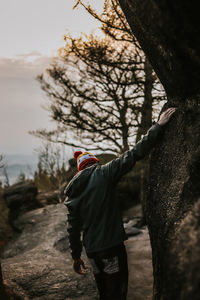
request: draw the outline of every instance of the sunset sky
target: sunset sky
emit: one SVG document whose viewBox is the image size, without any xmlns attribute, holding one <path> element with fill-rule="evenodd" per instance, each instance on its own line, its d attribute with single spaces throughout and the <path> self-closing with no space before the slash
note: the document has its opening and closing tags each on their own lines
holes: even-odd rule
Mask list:
<svg viewBox="0 0 200 300">
<path fill-rule="evenodd" d="M 97 28 L 100 25 L 80 7 L 74 10 L 72 8 L 76 1 L 71 0 L 8 0 L 4 1 L 0 0 L 0 34 L 1 38 L 0 55 L 0 89 L 1 93 L 0 126 L 0 153 L 9 154 L 32 154 L 34 149 L 38 147 L 41 142 L 36 138 L 29 135 L 27 131 L 52 126 L 47 112 L 42 107 L 48 102 L 35 79 L 36 75 L 44 71 L 49 65 L 58 48 L 64 46 L 63 35 L 69 32 L 74 36 L 79 36 L 81 32 L 90 33 L 93 29 L 97 35 L 99 32 Z M 100 11 L 102 10 L 103 0 L 90 0 L 91 5 Z"/>
</svg>

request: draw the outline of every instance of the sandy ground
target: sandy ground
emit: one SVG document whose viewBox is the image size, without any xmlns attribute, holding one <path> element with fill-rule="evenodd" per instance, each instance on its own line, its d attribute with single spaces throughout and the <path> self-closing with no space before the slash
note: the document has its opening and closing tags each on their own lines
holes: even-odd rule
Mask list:
<svg viewBox="0 0 200 300">
<path fill-rule="evenodd" d="M 152 267 L 151 250 L 148 231 L 147 228 L 142 230 L 142 233 L 137 236 L 129 238 L 126 242 L 126 247 L 128 255 L 129 275 L 129 287 L 127 300 L 147 300 L 152 299 L 152 288 L 153 282 Z"/>
<path fill-rule="evenodd" d="M 142 233 L 136 236 L 129 238 L 125 243 L 128 255 L 129 275 L 129 284 L 128 295 L 127 300 L 147 300 L 152 299 L 153 281 L 152 258 L 151 248 L 150 243 L 149 235 L 147 227 L 143 228 L 145 229 L 141 229 Z M 124 212 L 124 215 L 127 216 L 141 217 L 142 213 L 140 204 Z"/>
</svg>

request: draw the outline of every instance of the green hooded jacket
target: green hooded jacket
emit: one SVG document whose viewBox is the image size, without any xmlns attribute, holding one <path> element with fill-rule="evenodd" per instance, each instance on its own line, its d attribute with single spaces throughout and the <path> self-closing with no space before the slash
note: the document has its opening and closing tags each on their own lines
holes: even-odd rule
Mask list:
<svg viewBox="0 0 200 300">
<path fill-rule="evenodd" d="M 66 198 L 64 202 L 68 209 L 68 229 L 69 239 L 72 257 L 74 259 L 80 258 L 83 244 L 87 253 L 91 253 L 101 251 L 117 245 L 127 239 L 123 225 L 119 203 L 114 196 L 114 191 L 117 183 L 122 176 L 131 170 L 137 161 L 148 155 L 155 144 L 159 134 L 162 130 L 162 127 L 156 122 L 149 130 L 147 134 L 130 150 L 124 153 L 117 158 L 104 165 L 97 163 L 77 173 L 69 183 L 65 190 Z M 83 232 L 82 242 L 81 240 L 81 231 Z"/>
</svg>

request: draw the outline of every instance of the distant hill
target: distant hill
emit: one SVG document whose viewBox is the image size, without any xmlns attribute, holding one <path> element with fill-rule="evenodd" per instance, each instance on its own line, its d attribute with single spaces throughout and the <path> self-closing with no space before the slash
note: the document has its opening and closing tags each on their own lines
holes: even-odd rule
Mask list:
<svg viewBox="0 0 200 300">
<path fill-rule="evenodd" d="M 37 164 L 38 160 L 37 155 L 24 155 L 19 154 L 15 155 L 6 155 L 5 159 L 6 165 L 6 169 L 8 176 L 10 185 L 16 182 L 18 177 L 20 173 L 24 173 L 26 177 L 27 178 L 31 179 L 37 167 Z M 0 168 L 0 180 L 3 184 L 5 183 L 5 179 L 4 170 Z"/>
<path fill-rule="evenodd" d="M 34 155 L 29 155 L 17 154 L 15 155 L 7 155 L 5 156 L 5 160 L 8 165 L 16 164 L 20 164 L 24 165 L 29 164 L 37 164 L 38 160 L 38 158 L 36 154 Z"/>
</svg>

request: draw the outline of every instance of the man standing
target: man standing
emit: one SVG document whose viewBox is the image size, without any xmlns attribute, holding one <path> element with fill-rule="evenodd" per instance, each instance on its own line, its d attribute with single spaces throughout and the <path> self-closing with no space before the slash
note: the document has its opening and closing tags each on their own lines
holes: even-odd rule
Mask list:
<svg viewBox="0 0 200 300">
<path fill-rule="evenodd" d="M 119 179 L 125 174 L 130 171 L 137 161 L 149 154 L 151 150 L 155 145 L 159 135 L 162 131 L 162 126 L 166 124 L 176 110 L 176 108 L 170 108 L 161 114 L 159 121 L 152 126 L 144 137 L 130 150 L 120 155 L 119 157 L 104 165 L 100 165 L 98 159 L 92 154 L 88 152 L 83 153 L 80 151 L 74 153 L 74 156 L 77 161 L 78 172 L 69 183 L 65 191 L 66 197 L 65 204 L 68 209 L 68 231 L 72 257 L 74 261 L 74 270 L 79 274 L 84 275 L 85 264 L 81 258 L 82 244 L 85 248 L 88 257 L 91 264 L 101 300 L 126 300 L 128 281 L 128 275 L 127 256 L 124 242 L 127 238 L 124 229 L 121 215 L 119 202 L 114 198 L 114 190 Z M 81 231 L 84 233 L 81 242 Z"/>
</svg>

